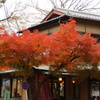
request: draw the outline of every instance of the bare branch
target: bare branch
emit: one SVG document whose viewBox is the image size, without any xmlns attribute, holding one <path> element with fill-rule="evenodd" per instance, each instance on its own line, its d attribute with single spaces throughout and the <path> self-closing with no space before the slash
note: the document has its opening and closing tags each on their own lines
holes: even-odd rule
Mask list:
<svg viewBox="0 0 100 100">
<path fill-rule="evenodd" d="M 49 4 L 48 2 L 46 8 L 44 8 L 40 7 L 40 5 L 39 0 L 29 0 L 28 3 L 23 6 L 20 2 L 18 4 L 16 1 L 16 5 L 12 12 L 11 11 L 12 4 L 8 9 L 7 7 L 5 12 L 6 14 L 6 18 L 0 20 L 0 22 L 5 24 L 5 22 L 7 27 L 7 23 L 6 23 L 8 20 L 11 26 L 9 27 L 14 27 L 14 25 L 16 29 L 16 26 L 18 30 L 32 23 L 31 19 L 30 21 L 30 17 L 31 16 L 33 16 L 31 15 L 36 16 L 37 20 L 39 19 L 40 22 L 40 18 L 41 19 L 48 14 L 50 9 L 57 7 L 69 9 L 73 10 L 82 11 L 87 11 L 89 12 L 95 10 L 100 9 L 100 7 L 98 6 L 100 3 L 100 1 L 94 3 L 94 5 L 92 5 L 94 1 L 92 0 L 86 0 L 88 1 L 84 0 L 48 0 Z M 25 12 L 25 8 L 26 10 L 29 6 L 29 9 L 33 9 L 34 10 L 35 8 L 35 11 L 31 12 L 28 12 L 28 14 Z M 23 22 L 28 24 L 21 26 Z M 34 19 L 36 17 L 33 17 L 33 21 Z M 30 15 L 29 17 L 29 13 Z"/>
<path fill-rule="evenodd" d="M 81 9 L 80 10 L 80 11 L 91 10 L 100 9 L 99 7 L 97 7 L 100 3 L 100 2 L 96 2 L 98 3 L 94 4 L 94 7 L 93 5 L 90 9 L 90 7 L 88 8 L 84 7 Z"/>
<path fill-rule="evenodd" d="M 3 21 L 10 19 L 12 15 L 8 17 L 0 20 L 0 22 Z"/>
<path fill-rule="evenodd" d="M 57 8 L 57 2 L 54 2 L 54 0 L 49 0 L 55 9 L 56 6 Z"/>
<path fill-rule="evenodd" d="M 68 9 L 69 9 L 75 4 L 76 0 L 72 0 L 69 6 L 68 5 Z"/>
</svg>

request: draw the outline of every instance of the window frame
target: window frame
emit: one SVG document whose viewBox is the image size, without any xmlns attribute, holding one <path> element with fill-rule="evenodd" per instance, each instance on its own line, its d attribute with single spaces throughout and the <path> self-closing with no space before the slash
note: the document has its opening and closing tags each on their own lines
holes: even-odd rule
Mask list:
<svg viewBox="0 0 100 100">
<path fill-rule="evenodd" d="M 9 88 L 10 92 L 10 98 L 18 98 L 22 96 L 20 94 L 18 97 L 17 92 L 18 94 L 18 87 L 17 83 L 18 85 L 18 80 L 21 80 L 21 84 L 19 84 L 22 85 L 22 79 L 24 78 L 20 77 L 9 77 L 7 78 L 1 78 L 0 81 L 0 98 L 3 98 L 4 97 L 4 93 L 2 97 L 2 93 L 3 81 L 5 79 L 6 80 L 10 80 L 10 90 Z M 14 97 L 13 94 L 13 82 L 15 78 L 16 82 L 16 95 Z M 22 87 L 20 86 L 21 88 L 22 91 Z"/>
</svg>

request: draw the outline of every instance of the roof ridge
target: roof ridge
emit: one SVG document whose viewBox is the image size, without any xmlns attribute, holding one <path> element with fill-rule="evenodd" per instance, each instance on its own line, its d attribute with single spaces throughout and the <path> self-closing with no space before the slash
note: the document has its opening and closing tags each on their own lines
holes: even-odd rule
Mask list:
<svg viewBox="0 0 100 100">
<path fill-rule="evenodd" d="M 73 17 L 86 19 L 91 20 L 100 21 L 100 15 L 88 13 L 80 11 L 72 10 L 67 9 L 63 8 L 54 8 L 55 11 L 58 11 L 63 13 L 68 16 Z"/>
<path fill-rule="evenodd" d="M 69 11 L 77 13 L 85 14 L 89 15 L 96 16 L 100 17 L 100 15 L 90 13 L 81 11 L 74 10 L 62 8 L 54 8 L 54 10 L 60 11 L 58 10 L 62 11 L 60 10 L 68 11 L 69 13 Z"/>
</svg>

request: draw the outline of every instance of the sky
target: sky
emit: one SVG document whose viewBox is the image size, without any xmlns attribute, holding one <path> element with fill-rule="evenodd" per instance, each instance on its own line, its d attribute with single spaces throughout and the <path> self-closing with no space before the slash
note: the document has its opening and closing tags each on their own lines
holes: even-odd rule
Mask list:
<svg viewBox="0 0 100 100">
<path fill-rule="evenodd" d="M 7 0 L 3 7 L 0 9 L 0 13 L 3 13 L 1 14 L 0 15 L 0 19 L 3 19 L 4 18 L 6 14 L 4 13 L 8 13 L 8 17 L 10 13 L 10 12 L 14 11 L 16 5 L 16 3 L 18 7 L 19 3 L 22 5 L 31 3 L 28 1 L 32 1 L 30 0 Z M 50 8 L 52 8 L 47 6 L 47 8 L 46 8 L 46 4 L 49 3 L 47 1 L 49 0 L 39 0 L 39 6 L 42 8 L 51 10 Z M 27 10 L 24 10 L 28 12 L 27 13 L 33 12 L 33 9 L 30 7 L 24 8 Z M 35 10 L 34 8 L 34 12 L 37 12 Z M 36 0 L 33 1 L 35 2 Z"/>
<path fill-rule="evenodd" d="M 13 11 L 17 3 L 18 4 L 20 1 L 20 4 L 25 5 L 23 4 L 28 4 L 31 2 L 28 2 L 32 0 L 7 0 L 3 8 L 1 10 L 0 8 L 0 13 L 3 13 L 1 14 L 0 15 L 0 19 L 2 19 L 5 15 L 4 9 L 5 10 L 7 11 L 5 12 L 9 12 Z M 53 7 L 49 4 L 47 3 L 49 3 L 48 0 L 38 0 L 38 3 L 39 7 L 44 9 L 48 9 L 51 10 L 52 8 Z M 100 0 L 91 0 L 93 1 L 93 6 L 96 2 L 100 1 Z M 33 9 L 31 9 L 27 8 L 27 11 L 30 12 L 31 11 L 32 13 Z M 100 10 L 96 11 L 98 10 L 94 10 L 94 12 L 98 12 L 94 14 L 100 14 L 98 11 Z M 35 3 L 37 0 L 33 0 Z M 55 0 L 53 1 L 57 1 L 59 0 Z M 87 1 L 89 0 L 85 0 Z M 64 0 L 64 1 L 65 1 L 66 0 Z M 91 5 L 90 4 L 90 6 L 91 6 Z M 99 4 L 99 6 L 100 6 L 100 5 Z M 34 11 L 35 11 L 35 10 L 34 9 Z"/>
<path fill-rule="evenodd" d="M 20 11 L 16 11 L 20 13 L 16 13 L 20 15 L 22 13 L 23 13 L 21 17 L 21 18 L 21 22 L 23 25 L 20 24 L 21 28 L 18 30 L 25 28 L 26 27 L 26 28 L 38 23 L 43 19 L 44 19 L 45 16 L 41 14 L 40 16 L 37 11 L 31 7 L 28 6 L 26 7 L 22 10 L 19 12 Z M 17 9 L 15 10 L 19 10 L 24 4 L 29 5 L 33 5 L 28 2 L 32 0 L 7 0 L 3 7 L 0 9 L 0 19 L 4 19 L 5 17 L 10 15 L 11 13 L 11 11 L 12 13 L 17 5 Z M 49 0 L 38 0 L 38 4 L 40 8 L 45 9 L 51 11 L 53 7 L 52 6 L 48 1 Z M 90 13 L 95 14 L 99 14 L 100 16 L 100 10 L 96 11 L 98 10 L 94 10 Z M 96 2 L 100 1 L 100 0 L 92 0 L 93 3 L 90 5 L 88 6 L 94 5 Z M 57 4 L 59 8 L 59 3 L 55 1 L 59 1 L 58 0 L 54 0 Z M 25 16 L 26 17 L 26 21 L 28 23 L 25 23 L 25 21 L 23 20 L 22 19 L 24 19 Z M 34 2 L 32 3 L 36 3 L 37 0 L 33 0 Z M 19 4 L 21 4 L 21 5 L 19 8 Z M 28 24 L 29 20 L 31 20 L 30 23 L 29 22 Z M 99 8 L 100 6 L 100 5 L 98 6 Z M 42 19 L 39 18 L 42 17 Z M 85 1 L 87 2 L 88 0 Z M 20 23 L 19 21 L 17 22 Z M 26 25 L 28 26 L 24 26 Z"/>
</svg>

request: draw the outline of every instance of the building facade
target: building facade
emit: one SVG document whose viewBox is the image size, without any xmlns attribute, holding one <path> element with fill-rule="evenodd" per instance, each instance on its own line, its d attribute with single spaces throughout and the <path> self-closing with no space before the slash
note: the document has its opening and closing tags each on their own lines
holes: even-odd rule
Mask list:
<svg viewBox="0 0 100 100">
<path fill-rule="evenodd" d="M 39 100 L 77 100 L 99 100 L 100 98 L 100 84 L 99 80 L 93 79 L 88 79 L 90 78 L 85 79 L 82 81 L 74 76 L 66 73 L 62 74 L 62 77 L 50 77 L 48 81 L 43 86 L 40 93 Z M 100 40 L 100 16 L 86 13 L 81 12 L 77 11 L 68 10 L 59 8 L 55 8 L 43 19 L 41 23 L 28 28 L 31 32 L 37 29 L 42 33 L 45 33 L 49 35 L 54 32 L 55 32 L 59 30 L 59 24 L 68 22 L 69 17 L 73 17 L 75 21 L 76 19 L 77 31 L 78 31 L 82 34 L 83 34 L 87 32 L 92 32 L 92 36 L 93 36 L 96 38 L 98 38 L 98 43 Z M 22 77 L 11 77 L 8 72 L 3 74 L 1 74 L 0 81 L 1 88 L 0 89 L 1 90 L 0 94 L 1 100 L 4 98 L 4 91 L 7 90 L 7 92 L 9 95 L 11 99 L 9 100 L 24 100 L 26 99 L 21 99 L 22 94 L 23 96 L 22 81 Z M 34 88 L 36 88 L 36 84 L 41 78 L 41 77 L 46 75 L 46 73 L 45 73 L 47 70 L 43 68 L 39 69 L 40 73 L 36 75 L 36 80 L 32 80 L 34 81 Z M 21 32 L 22 31 L 17 32 L 20 34 Z M 41 73 L 44 72 L 44 74 Z"/>
<path fill-rule="evenodd" d="M 90 14 L 82 12 L 69 10 L 59 8 L 55 8 L 43 19 L 41 23 L 32 27 L 28 28 L 31 31 L 35 30 L 33 29 L 38 29 L 41 33 L 45 33 L 49 35 L 54 32 L 58 31 L 59 29 L 59 25 L 62 23 L 66 23 L 70 17 L 74 17 L 73 18 L 76 22 L 77 27 L 77 31 L 83 34 L 87 32 L 91 32 L 93 37 L 98 38 L 98 44 L 100 41 L 100 16 L 92 14 Z M 53 86 L 51 86 L 52 93 L 53 95 L 53 100 L 99 100 L 100 98 L 100 84 L 99 80 L 91 79 L 86 79 L 83 81 L 76 80 L 75 84 L 74 82 L 73 84 L 73 76 L 69 75 L 65 76 L 63 76 L 62 80 L 59 84 L 58 78 L 55 78 L 51 80 L 51 84 L 55 85 Z M 57 88 L 56 90 L 58 91 L 58 97 L 57 95 L 55 99 L 55 95 L 53 93 L 57 93 L 52 91 L 54 90 L 52 89 Z M 62 91 L 58 89 L 62 87 L 62 82 L 63 84 L 64 89 L 63 92 L 63 97 L 60 95 L 62 95 L 61 93 Z"/>
</svg>

